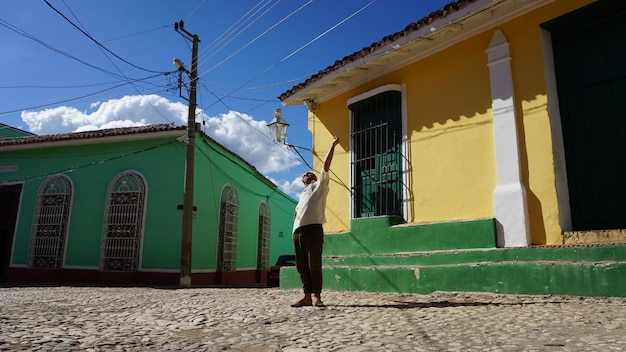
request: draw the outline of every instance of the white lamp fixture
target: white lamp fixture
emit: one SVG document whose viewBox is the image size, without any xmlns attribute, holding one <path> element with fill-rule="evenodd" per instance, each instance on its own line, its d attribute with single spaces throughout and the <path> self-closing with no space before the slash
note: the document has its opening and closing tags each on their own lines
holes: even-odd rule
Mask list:
<svg viewBox="0 0 626 352">
<path fill-rule="evenodd" d="M 274 118 L 267 126 L 270 131 L 270 135 L 273 141 L 281 142 L 286 141 L 287 128 L 289 124 L 285 122 L 282 118 L 283 115 L 280 108 L 275 108 L 275 112 L 273 114 Z"/>
</svg>

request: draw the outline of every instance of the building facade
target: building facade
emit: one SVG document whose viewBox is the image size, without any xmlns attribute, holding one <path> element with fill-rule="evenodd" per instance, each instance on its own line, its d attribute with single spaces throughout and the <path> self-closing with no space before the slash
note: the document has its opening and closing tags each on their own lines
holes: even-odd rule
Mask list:
<svg viewBox="0 0 626 352">
<path fill-rule="evenodd" d="M 185 165 L 185 128 L 168 125 L 150 126 L 44 136 L 31 136 L 0 139 L 0 197 L 2 205 L 2 279 L 10 282 L 179 285 L 181 269 L 182 213 Z M 201 132 L 197 132 L 195 147 L 194 208 L 192 224 L 191 285 L 220 285 L 265 284 L 267 269 L 279 255 L 293 251 L 289 235 L 295 202 L 244 160 Z"/>
<path fill-rule="evenodd" d="M 626 4 L 615 0 L 558 0 L 459 0 L 358 52 L 347 56 L 279 96 L 285 106 L 307 104 L 309 125 L 315 150 L 323 154 L 335 134 L 343 141 L 335 152 L 330 195 L 336 199 L 327 211 L 325 250 L 325 283 L 336 288 L 423 292 L 441 289 L 524 293 L 625 294 L 617 273 L 624 274 L 626 227 L 626 147 L 624 143 L 626 107 L 625 67 Z M 600 243 L 612 253 L 599 255 L 592 249 L 563 249 L 563 245 Z M 555 261 L 560 255 L 590 263 L 575 267 Z M 466 254 L 437 257 L 439 265 L 431 261 L 434 251 L 452 251 Z M 593 260 L 606 261 L 610 269 L 594 271 Z M 534 279 L 527 283 L 511 280 L 521 274 Z M 517 257 L 520 266 L 508 262 Z"/>
</svg>

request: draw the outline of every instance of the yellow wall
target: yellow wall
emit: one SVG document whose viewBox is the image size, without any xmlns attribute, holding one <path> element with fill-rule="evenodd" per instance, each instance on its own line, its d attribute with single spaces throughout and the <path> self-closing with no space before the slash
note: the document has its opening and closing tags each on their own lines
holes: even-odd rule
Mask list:
<svg viewBox="0 0 626 352">
<path fill-rule="evenodd" d="M 309 128 L 313 134 L 315 162 L 315 169 L 319 170 L 325 157 L 333 135 L 339 136 L 342 142 L 336 149 L 331 176 L 331 191 L 328 202 L 326 232 L 349 231 L 350 214 L 349 175 L 350 168 L 348 99 L 386 84 L 405 84 L 408 116 L 410 211 L 408 215 L 409 222 L 416 223 L 449 221 L 494 217 L 492 193 L 497 184 L 489 75 L 486 50 L 496 29 L 491 29 L 412 65 L 370 82 L 352 91 L 320 104 L 317 110 L 309 115 Z M 509 42 L 511 51 L 522 177 L 522 183 L 526 186 L 532 244 L 554 244 L 562 242 L 555 184 L 550 123 L 548 115 L 540 24 L 593 1 L 583 0 L 560 0 L 499 27 Z"/>
</svg>

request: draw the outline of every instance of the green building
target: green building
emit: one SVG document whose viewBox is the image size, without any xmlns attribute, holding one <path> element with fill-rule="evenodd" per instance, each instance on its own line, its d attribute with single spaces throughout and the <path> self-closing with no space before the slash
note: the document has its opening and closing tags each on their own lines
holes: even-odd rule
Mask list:
<svg viewBox="0 0 626 352">
<path fill-rule="evenodd" d="M 181 283 L 182 232 L 185 167 L 186 128 L 166 124 L 44 136 L 11 134 L 0 139 L 0 279 L 6 282 L 174 285 Z M 267 270 L 279 255 L 293 252 L 290 236 L 295 200 L 285 194 L 247 162 L 202 132 L 196 132 L 195 149 L 191 263 L 191 285 L 244 285 L 265 284 Z"/>
</svg>

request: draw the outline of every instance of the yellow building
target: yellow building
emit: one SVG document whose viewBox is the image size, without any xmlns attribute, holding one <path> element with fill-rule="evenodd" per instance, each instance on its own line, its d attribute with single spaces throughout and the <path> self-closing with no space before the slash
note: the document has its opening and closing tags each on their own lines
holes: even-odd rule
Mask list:
<svg viewBox="0 0 626 352">
<path fill-rule="evenodd" d="M 327 210 L 325 279 L 333 271 L 331 257 L 381 255 L 429 250 L 492 248 L 526 248 L 530 246 L 625 241 L 626 221 L 626 125 L 626 2 L 615 0 L 460 0 L 338 61 L 279 96 L 284 106 L 307 104 L 309 129 L 313 135 L 315 170 L 319 170 L 334 134 L 342 140 L 335 152 L 331 177 L 330 206 Z M 541 284 L 531 292 L 554 292 Z M 620 246 L 618 257 L 624 258 L 624 248 Z"/>
</svg>

